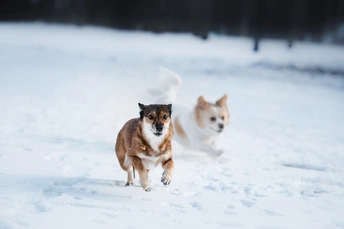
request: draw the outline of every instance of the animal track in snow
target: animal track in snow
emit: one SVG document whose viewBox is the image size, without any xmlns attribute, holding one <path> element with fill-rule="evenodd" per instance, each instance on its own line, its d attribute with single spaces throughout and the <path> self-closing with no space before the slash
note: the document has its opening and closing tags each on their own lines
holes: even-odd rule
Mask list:
<svg viewBox="0 0 344 229">
<path fill-rule="evenodd" d="M 190 205 L 194 208 L 200 211 L 202 211 L 202 207 L 201 203 L 200 203 L 196 201 L 192 202 L 189 202 Z"/>
<path fill-rule="evenodd" d="M 319 166 L 310 164 L 300 163 L 285 163 L 281 165 L 283 165 L 283 166 L 291 168 L 303 169 L 308 170 L 312 170 L 321 172 L 325 172 L 332 171 L 331 169 L 323 166 Z"/>
<path fill-rule="evenodd" d="M 60 196 L 64 193 L 62 191 L 58 191 L 53 189 L 54 188 L 48 188 L 44 190 L 43 189 L 43 194 L 48 197 L 55 197 Z"/>
<path fill-rule="evenodd" d="M 184 208 L 185 210 L 188 206 L 188 204 L 186 203 L 170 203 L 169 206 L 177 212 L 180 213 L 185 213 L 185 212 Z"/>
<path fill-rule="evenodd" d="M 232 205 L 228 204 L 226 207 L 225 211 L 224 212 L 225 214 L 230 215 L 237 215 L 238 213 L 233 210 L 236 208 L 236 207 Z"/>
<path fill-rule="evenodd" d="M 250 208 L 251 207 L 255 205 L 255 202 L 248 200 L 240 200 L 240 202 L 242 205 L 242 206 Z"/>
<path fill-rule="evenodd" d="M 215 186 L 217 185 L 211 184 L 207 184 L 209 185 L 203 186 L 204 189 L 212 191 L 216 191 L 219 189 Z"/>
<path fill-rule="evenodd" d="M 102 212 L 101 214 L 109 218 L 114 218 L 112 219 L 118 218 L 118 215 L 112 213 Z"/>
<path fill-rule="evenodd" d="M 282 215 L 274 211 L 270 210 L 264 209 L 265 214 L 269 215 L 270 216 L 282 216 Z"/>
<path fill-rule="evenodd" d="M 108 223 L 106 221 L 102 220 L 93 220 L 93 222 L 97 222 L 95 223 L 102 225 L 107 225 Z"/>
</svg>

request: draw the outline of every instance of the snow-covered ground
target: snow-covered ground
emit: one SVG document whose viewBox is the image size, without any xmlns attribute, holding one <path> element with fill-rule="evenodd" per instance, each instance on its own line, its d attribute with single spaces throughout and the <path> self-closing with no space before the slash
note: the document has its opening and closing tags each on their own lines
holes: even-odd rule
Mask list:
<svg viewBox="0 0 344 229">
<path fill-rule="evenodd" d="M 59 228 L 255 228 L 263 229 L 282 228 L 344 228 L 344 76 L 332 72 L 344 72 L 344 47 L 297 42 L 292 50 L 287 49 L 285 41 L 262 41 L 260 53 L 252 53 L 252 40 L 214 35 L 205 41 L 188 34 L 159 34 L 119 31 L 102 28 L 55 25 L 0 23 L 0 228 Z M 129 118 L 138 116 L 138 102 L 152 103 L 146 93 L 147 89 L 157 86 L 158 66 L 165 66 L 179 73 L 184 81 L 177 99 L 193 105 L 199 94 L 213 100 L 227 93 L 231 116 L 230 125 L 216 144 L 226 152 L 216 160 L 207 156 L 178 150 L 174 152 L 175 169 L 171 186 L 165 187 L 160 183 L 161 167 L 150 172 L 150 193 L 145 192 L 137 185 L 124 188 L 126 173 L 120 168 L 114 152 L 114 144 L 118 131 Z"/>
</svg>

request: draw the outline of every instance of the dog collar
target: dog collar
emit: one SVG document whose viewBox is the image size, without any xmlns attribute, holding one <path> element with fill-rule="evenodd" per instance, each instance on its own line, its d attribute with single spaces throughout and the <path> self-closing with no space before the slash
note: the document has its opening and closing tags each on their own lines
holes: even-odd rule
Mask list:
<svg viewBox="0 0 344 229">
<path fill-rule="evenodd" d="M 142 145 L 141 144 L 141 148 L 144 152 L 145 151 L 147 150 L 146 146 Z"/>
</svg>

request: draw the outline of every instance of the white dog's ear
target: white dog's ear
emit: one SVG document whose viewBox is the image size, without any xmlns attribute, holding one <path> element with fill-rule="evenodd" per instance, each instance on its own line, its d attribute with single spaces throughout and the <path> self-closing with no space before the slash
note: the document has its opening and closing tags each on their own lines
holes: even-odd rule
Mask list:
<svg viewBox="0 0 344 229">
<path fill-rule="evenodd" d="M 207 109 L 209 105 L 209 103 L 205 100 L 203 96 L 200 96 L 198 99 L 197 103 L 197 107 L 201 109 Z"/>
<path fill-rule="evenodd" d="M 216 101 L 216 105 L 220 106 L 221 107 L 226 106 L 227 96 L 226 94 L 218 100 Z"/>
</svg>

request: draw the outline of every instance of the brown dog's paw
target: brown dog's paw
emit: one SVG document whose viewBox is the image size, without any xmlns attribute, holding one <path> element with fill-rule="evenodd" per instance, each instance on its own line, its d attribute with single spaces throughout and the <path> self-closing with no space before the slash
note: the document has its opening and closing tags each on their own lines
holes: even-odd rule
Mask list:
<svg viewBox="0 0 344 229">
<path fill-rule="evenodd" d="M 129 181 L 124 185 L 127 186 L 133 185 L 133 182 L 132 181 Z"/>
<path fill-rule="evenodd" d="M 148 187 L 147 187 L 143 189 L 145 190 L 143 191 L 149 192 L 152 190 Z"/>
<path fill-rule="evenodd" d="M 165 185 L 169 185 L 172 179 L 172 176 L 169 174 L 171 173 L 169 173 L 165 171 L 165 173 L 164 171 L 162 175 L 161 182 Z"/>
<path fill-rule="evenodd" d="M 215 156 L 219 157 L 220 156 L 224 153 L 224 150 L 220 149 L 221 150 L 216 150 L 215 152 Z"/>
</svg>

